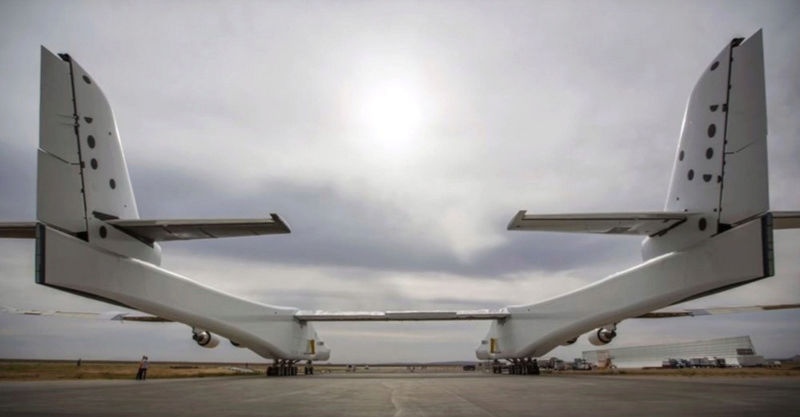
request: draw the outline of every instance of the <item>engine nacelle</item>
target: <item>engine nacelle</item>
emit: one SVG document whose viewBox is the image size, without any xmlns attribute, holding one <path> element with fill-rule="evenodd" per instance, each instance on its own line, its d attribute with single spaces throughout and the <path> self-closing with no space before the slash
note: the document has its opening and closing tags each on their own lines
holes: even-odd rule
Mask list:
<svg viewBox="0 0 800 417">
<path fill-rule="evenodd" d="M 591 344 L 596 346 L 600 346 L 605 345 L 611 342 L 616 336 L 616 328 L 615 324 L 610 326 L 605 326 L 597 329 L 590 333 L 588 339 Z"/>
<path fill-rule="evenodd" d="M 207 331 L 193 331 L 193 338 L 199 346 L 206 348 L 212 348 L 216 347 L 219 343 L 220 339 L 211 333 Z"/>
</svg>

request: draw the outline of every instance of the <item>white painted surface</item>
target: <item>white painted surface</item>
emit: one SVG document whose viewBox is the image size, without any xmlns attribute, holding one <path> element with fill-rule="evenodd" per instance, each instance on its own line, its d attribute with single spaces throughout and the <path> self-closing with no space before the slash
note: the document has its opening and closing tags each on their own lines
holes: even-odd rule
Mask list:
<svg viewBox="0 0 800 417">
<path fill-rule="evenodd" d="M 731 84 L 729 104 L 729 112 L 725 151 L 725 162 L 723 179 L 721 223 L 734 224 L 763 213 L 769 210 L 769 193 L 767 155 L 767 123 L 762 33 L 761 30 L 733 49 L 733 59 L 731 71 Z"/>
<path fill-rule="evenodd" d="M 543 355 L 566 341 L 591 330 L 650 312 L 707 292 L 771 275 L 772 270 L 762 257 L 772 255 L 772 228 L 763 225 L 760 216 L 732 230 L 717 226 L 721 210 L 723 223 L 737 223 L 768 211 L 766 136 L 762 42 L 760 30 L 741 46 L 734 47 L 730 114 L 727 118 L 729 65 L 732 47 L 729 43 L 706 67 L 691 94 L 687 105 L 665 209 L 666 213 L 687 213 L 686 221 L 679 223 L 662 235 L 645 238 L 642 245 L 644 263 L 567 294 L 534 304 L 508 307 L 512 318 L 493 323 L 486 338 L 496 340 L 499 352 L 491 353 L 483 342 L 475 352 L 479 358 L 514 358 Z M 731 139 L 727 146 L 742 149 L 735 154 L 724 155 L 726 134 Z M 723 155 L 727 164 L 723 173 Z M 726 215 L 729 205 L 733 214 Z"/>
<path fill-rule="evenodd" d="M 37 219 L 41 221 L 72 233 L 78 233 L 86 230 L 86 223 L 79 165 L 67 163 L 53 155 L 40 149 L 37 153 Z"/>
<path fill-rule="evenodd" d="M 74 127 L 74 112 L 69 64 L 42 46 L 41 51 L 41 60 L 39 138 L 39 148 L 66 162 L 75 164 L 79 163 L 78 150 Z"/>
<path fill-rule="evenodd" d="M 761 219 L 757 219 L 706 241 L 691 248 L 661 256 L 572 292 L 535 304 L 508 307 L 511 319 L 493 323 L 486 338 L 496 338 L 500 353 L 494 356 L 500 358 L 533 357 L 542 356 L 567 340 L 596 328 L 665 307 L 700 293 L 763 276 Z M 476 352 L 479 358 L 491 357 L 485 345 L 481 345 Z"/>
<path fill-rule="evenodd" d="M 142 311 L 213 333 L 232 340 L 266 358 L 276 358 L 296 360 L 327 360 L 330 351 L 320 345 L 314 355 L 306 353 L 308 339 L 320 340 L 312 325 L 298 322 L 294 317 L 297 310 L 293 308 L 271 306 L 246 300 L 215 290 L 146 262 L 117 255 L 95 247 L 81 240 L 46 227 L 44 269 L 44 284 L 77 291 L 106 298 Z M 192 335 L 187 329 L 187 338 Z"/>
</svg>

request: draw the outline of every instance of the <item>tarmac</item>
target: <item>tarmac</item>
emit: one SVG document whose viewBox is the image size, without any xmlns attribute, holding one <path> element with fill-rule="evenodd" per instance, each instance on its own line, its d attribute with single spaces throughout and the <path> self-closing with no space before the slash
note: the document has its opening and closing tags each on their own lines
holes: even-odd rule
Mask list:
<svg viewBox="0 0 800 417">
<path fill-rule="evenodd" d="M 97 416 L 256 416 L 482 416 L 615 416 L 636 415 L 659 416 L 738 416 L 743 415 L 800 416 L 800 377 L 773 378 L 598 376 L 523 376 L 522 375 L 458 374 L 358 374 L 285 377 L 232 377 L 136 381 L 120 380 L 9 382 L 0 382 L 0 416 L 74 415 Z"/>
</svg>

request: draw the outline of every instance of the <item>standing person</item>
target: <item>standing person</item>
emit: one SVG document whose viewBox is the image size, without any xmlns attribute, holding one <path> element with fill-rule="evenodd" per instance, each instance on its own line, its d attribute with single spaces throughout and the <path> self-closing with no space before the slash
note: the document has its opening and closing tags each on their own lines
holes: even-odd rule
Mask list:
<svg viewBox="0 0 800 417">
<path fill-rule="evenodd" d="M 147 356 L 145 356 L 143 357 L 142 366 L 142 380 L 146 380 L 146 375 L 149 365 L 149 360 Z"/>
<path fill-rule="evenodd" d="M 136 377 L 136 380 L 142 380 L 143 378 L 144 369 L 143 367 L 146 357 L 147 356 L 143 356 L 139 363 L 138 369 Z"/>
</svg>

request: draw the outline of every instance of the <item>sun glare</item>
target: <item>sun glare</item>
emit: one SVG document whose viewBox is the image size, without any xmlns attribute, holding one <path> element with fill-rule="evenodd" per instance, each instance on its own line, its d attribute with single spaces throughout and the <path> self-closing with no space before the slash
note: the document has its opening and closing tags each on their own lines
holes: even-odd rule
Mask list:
<svg viewBox="0 0 800 417">
<path fill-rule="evenodd" d="M 418 89 L 413 84 L 394 81 L 384 83 L 376 86 L 365 93 L 363 99 L 358 103 L 357 120 L 364 145 L 368 147 L 372 152 L 377 152 L 394 157 L 406 156 L 414 151 L 418 145 L 424 116 L 423 109 L 425 103 Z"/>
</svg>

